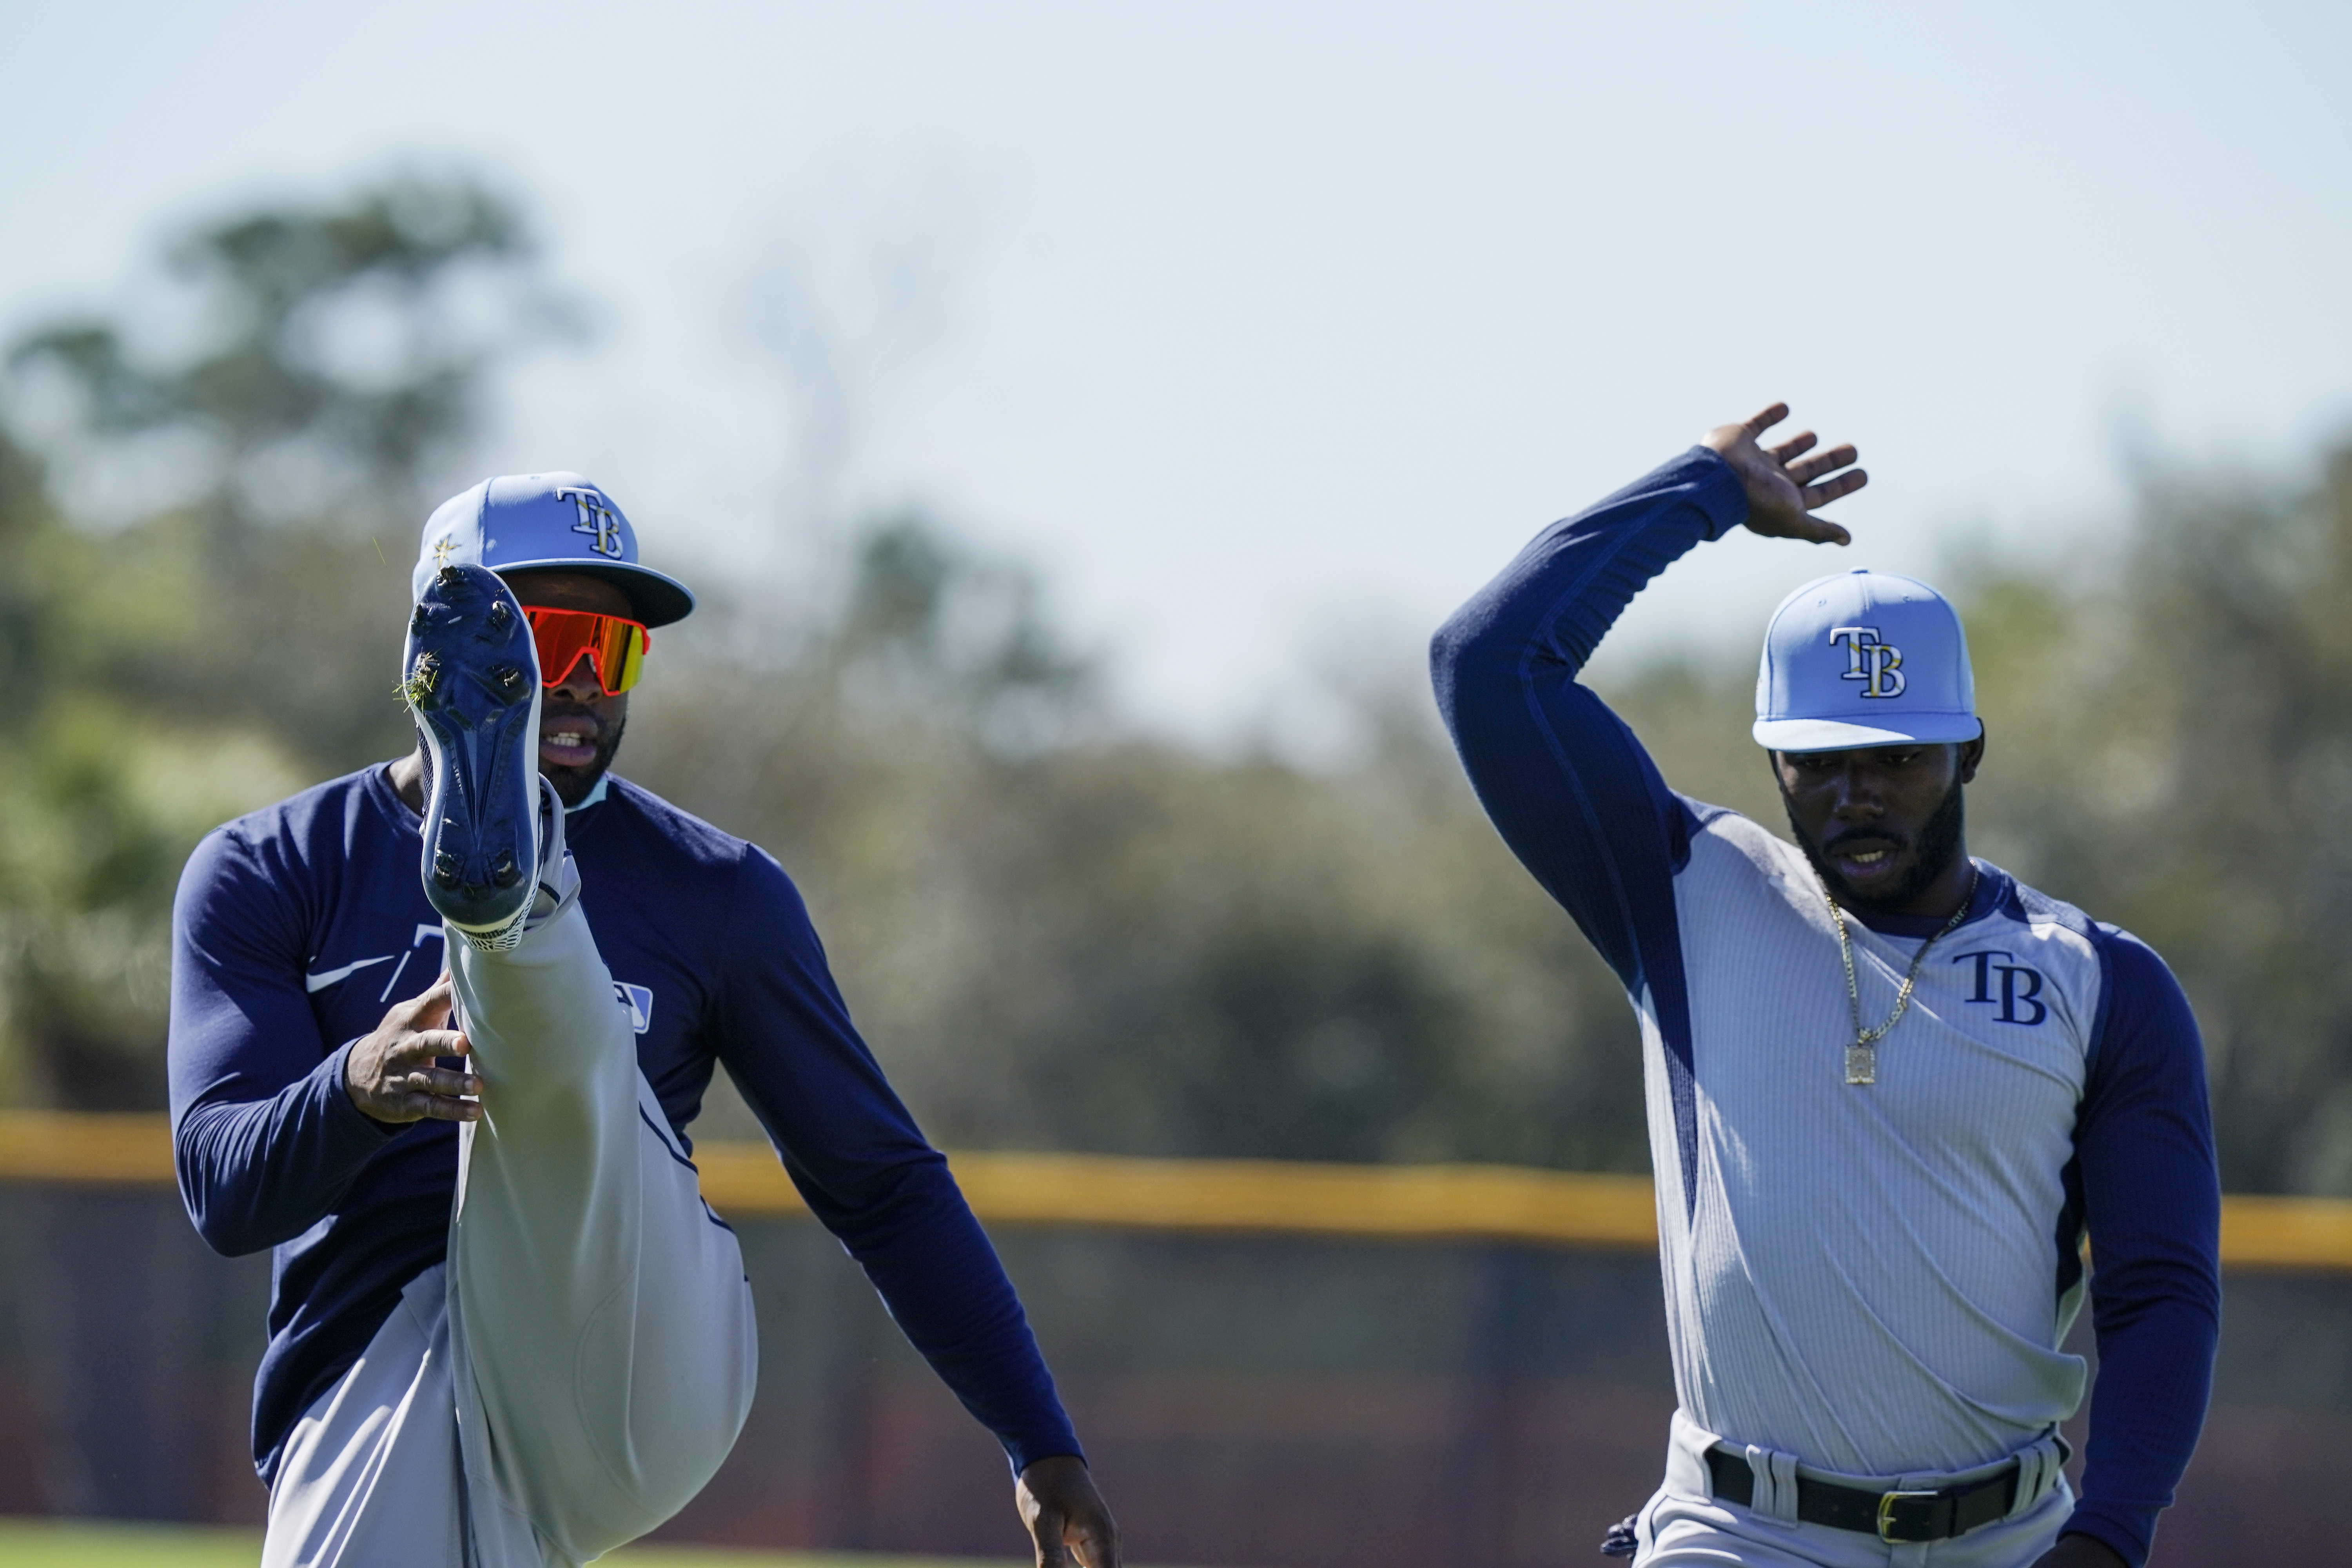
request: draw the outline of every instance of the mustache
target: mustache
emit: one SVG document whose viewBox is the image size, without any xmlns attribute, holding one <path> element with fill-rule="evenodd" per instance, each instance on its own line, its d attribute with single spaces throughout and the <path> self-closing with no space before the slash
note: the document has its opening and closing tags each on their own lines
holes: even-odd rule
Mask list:
<svg viewBox="0 0 2352 1568">
<path fill-rule="evenodd" d="M 1909 836 L 1880 829 L 1859 828 L 1849 830 L 1823 839 L 1819 846 L 1822 854 L 1832 854 L 1850 845 L 1861 844 L 1885 847 L 1897 853 L 1911 847 L 1912 840 Z"/>
<path fill-rule="evenodd" d="M 1900 909 L 1926 889 L 1962 849 L 1965 817 L 1964 791 L 1956 778 L 1944 799 L 1915 836 L 1881 827 L 1850 827 L 1825 840 L 1816 841 L 1805 830 L 1785 787 L 1780 790 L 1793 837 L 1832 895 L 1848 909 Z M 1862 843 L 1884 845 L 1899 853 L 1916 848 L 1916 858 L 1898 885 L 1880 900 L 1862 900 L 1832 862 L 1840 848 Z"/>
</svg>

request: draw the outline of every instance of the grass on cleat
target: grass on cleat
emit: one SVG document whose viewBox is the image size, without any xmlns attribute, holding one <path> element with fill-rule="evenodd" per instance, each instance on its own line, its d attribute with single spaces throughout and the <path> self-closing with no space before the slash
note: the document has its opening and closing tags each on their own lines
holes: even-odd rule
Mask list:
<svg viewBox="0 0 2352 1568">
<path fill-rule="evenodd" d="M 419 708 L 425 706 L 432 695 L 438 679 L 438 667 L 436 656 L 428 652 L 418 656 L 414 668 L 406 679 L 394 688 L 394 692 L 411 707 Z"/>
</svg>

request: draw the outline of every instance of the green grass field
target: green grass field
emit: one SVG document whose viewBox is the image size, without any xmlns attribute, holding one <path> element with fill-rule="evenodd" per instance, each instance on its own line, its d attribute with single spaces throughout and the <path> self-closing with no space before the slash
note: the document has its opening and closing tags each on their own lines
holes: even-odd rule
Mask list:
<svg viewBox="0 0 2352 1568">
<path fill-rule="evenodd" d="M 252 1568 L 258 1559 L 260 1537 L 258 1531 L 0 1518 L 0 1568 Z M 689 1548 L 648 1546 L 625 1549 L 604 1560 L 621 1568 L 1022 1568 L 1008 1560 L 909 1558 L 864 1554 L 759 1553 Z"/>
</svg>

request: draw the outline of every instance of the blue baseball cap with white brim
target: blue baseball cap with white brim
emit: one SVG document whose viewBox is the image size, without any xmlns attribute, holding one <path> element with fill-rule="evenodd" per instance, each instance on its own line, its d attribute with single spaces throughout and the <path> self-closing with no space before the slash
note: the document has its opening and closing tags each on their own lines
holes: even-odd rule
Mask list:
<svg viewBox="0 0 2352 1568">
<path fill-rule="evenodd" d="M 1768 625 L 1757 683 L 1754 740 L 1775 752 L 1847 750 L 1913 742 L 1941 743 L 1971 741 L 1981 734 L 1964 629 L 1956 610 L 1935 588 L 1912 578 L 1862 569 L 1822 578 L 1800 587 L 1780 603 Z"/>
<path fill-rule="evenodd" d="M 606 579 L 626 595 L 635 618 L 652 628 L 684 619 L 695 607 L 695 596 L 682 584 L 639 563 L 635 532 L 626 517 L 599 487 L 577 473 L 561 471 L 488 479 L 445 502 L 427 520 L 412 578 L 413 596 L 420 596 L 442 563 L 478 563 L 503 575 L 532 568 L 573 571 Z"/>
</svg>

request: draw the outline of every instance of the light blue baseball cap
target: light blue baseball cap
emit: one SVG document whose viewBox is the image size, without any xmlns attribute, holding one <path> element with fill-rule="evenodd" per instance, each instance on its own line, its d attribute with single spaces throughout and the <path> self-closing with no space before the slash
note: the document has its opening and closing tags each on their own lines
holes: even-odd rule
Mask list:
<svg viewBox="0 0 2352 1568">
<path fill-rule="evenodd" d="M 1964 630 L 1956 610 L 1935 588 L 1911 578 L 1862 569 L 1822 578 L 1800 587 L 1780 603 L 1768 624 L 1757 685 L 1754 739 L 1768 749 L 1792 752 L 1847 750 L 1906 742 L 1958 742 L 1978 738 L 1984 728 L 1975 712 L 1973 680 Z"/>
<path fill-rule="evenodd" d="M 530 568 L 559 568 L 606 578 L 627 595 L 636 617 L 650 627 L 675 623 L 692 612 L 696 598 L 681 583 L 639 563 L 635 531 L 615 503 L 593 483 L 577 473 L 556 472 L 489 478 L 440 505 L 427 520 L 412 578 L 412 597 L 420 596 L 442 563 L 480 564 L 502 574 Z"/>
</svg>

